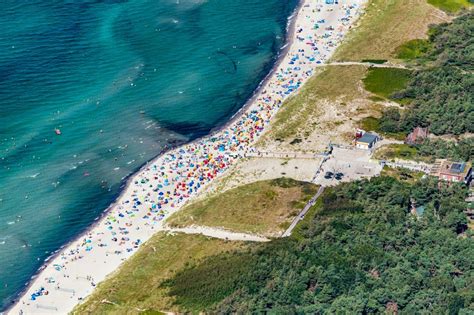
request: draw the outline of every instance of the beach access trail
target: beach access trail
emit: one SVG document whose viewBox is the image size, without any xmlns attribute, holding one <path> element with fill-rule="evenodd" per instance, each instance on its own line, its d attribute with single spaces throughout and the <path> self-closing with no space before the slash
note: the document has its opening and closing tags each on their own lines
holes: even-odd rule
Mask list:
<svg viewBox="0 0 474 315">
<path fill-rule="evenodd" d="M 172 228 L 166 227 L 162 230 L 173 233 L 196 234 L 221 239 L 232 241 L 240 241 L 263 242 L 267 242 L 271 240 L 269 239 L 258 235 L 228 231 L 224 229 L 202 226 L 189 226 L 191 227 L 177 228 Z"/>
<path fill-rule="evenodd" d="M 403 64 L 388 63 L 384 63 L 362 62 L 357 62 L 347 61 L 345 62 L 333 62 L 322 64 L 318 64 L 316 67 L 340 66 L 363 66 L 375 68 L 388 68 L 407 69 L 416 69 L 413 67 L 407 67 L 407 66 Z"/>
<path fill-rule="evenodd" d="M 306 214 L 312 206 L 314 206 L 317 200 L 323 192 L 324 190 L 324 186 L 320 186 L 320 187 L 317 192 L 310 200 L 305 206 L 301 212 L 297 215 L 288 228 L 282 235 L 282 237 L 289 237 L 296 226 L 301 220 L 303 220 Z"/>
<path fill-rule="evenodd" d="M 293 16 L 292 26 L 288 34 L 289 44 L 287 51 L 249 104 L 225 128 L 210 135 L 167 152 L 146 165 L 128 181 L 127 186 L 115 203 L 111 205 L 102 218 L 83 235 L 60 250 L 56 256 L 45 262 L 42 270 L 12 308 L 8 310 L 8 314 L 66 314 L 90 294 L 98 283 L 120 266 L 122 262 L 135 253 L 140 246 L 157 232 L 164 230 L 164 220 L 198 195 L 207 186 L 248 153 L 255 152 L 253 145 L 268 128 L 272 118 L 286 99 L 300 89 L 315 72 L 317 67 L 329 59 L 363 9 L 364 0 L 341 1 L 337 4 L 327 4 L 321 1 L 304 0 L 299 6 L 297 15 Z"/>
</svg>

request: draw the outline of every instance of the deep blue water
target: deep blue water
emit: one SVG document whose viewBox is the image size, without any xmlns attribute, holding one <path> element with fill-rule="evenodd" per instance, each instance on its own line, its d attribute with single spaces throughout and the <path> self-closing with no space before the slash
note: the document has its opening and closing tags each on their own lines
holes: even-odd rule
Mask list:
<svg viewBox="0 0 474 315">
<path fill-rule="evenodd" d="M 242 106 L 272 66 L 280 48 L 284 43 L 287 16 L 294 10 L 297 0 L 63 0 L 2 0 L 0 4 L 0 310 L 5 308 L 50 254 L 90 225 L 118 194 L 124 178 L 169 145 L 185 142 L 202 135 L 224 122 Z M 62 130 L 60 135 L 56 135 L 55 128 Z"/>
</svg>

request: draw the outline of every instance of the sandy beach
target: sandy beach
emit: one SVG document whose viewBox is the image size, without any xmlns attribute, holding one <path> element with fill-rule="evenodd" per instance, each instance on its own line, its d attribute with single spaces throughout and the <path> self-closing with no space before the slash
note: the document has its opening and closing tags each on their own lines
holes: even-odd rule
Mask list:
<svg viewBox="0 0 474 315">
<path fill-rule="evenodd" d="M 272 73 L 264 82 L 250 103 L 224 128 L 208 136 L 165 153 L 149 163 L 130 179 L 126 187 L 115 203 L 108 208 L 104 217 L 94 224 L 88 232 L 66 246 L 53 258 L 46 262 L 42 270 L 12 308 L 8 310 L 8 314 L 66 314 L 87 297 L 98 283 L 103 280 L 155 233 L 164 229 L 164 221 L 202 191 L 206 187 L 247 154 L 255 151 L 253 146 L 257 140 L 270 126 L 271 120 L 286 98 L 295 93 L 313 74 L 318 66 L 327 61 L 352 25 L 362 12 L 364 0 L 350 0 L 328 5 L 324 2 L 305 0 L 300 5 L 288 38 L 287 53 L 282 57 Z"/>
</svg>

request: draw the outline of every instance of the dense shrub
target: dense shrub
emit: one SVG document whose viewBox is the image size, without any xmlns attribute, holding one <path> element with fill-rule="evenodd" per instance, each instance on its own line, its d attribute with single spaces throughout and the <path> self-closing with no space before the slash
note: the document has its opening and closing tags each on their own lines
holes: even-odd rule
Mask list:
<svg viewBox="0 0 474 315">
<path fill-rule="evenodd" d="M 445 134 L 453 134 L 457 135 L 468 132 L 474 132 L 474 11 L 454 20 L 452 24 L 442 24 L 431 29 L 430 42 L 431 49 L 422 58 L 431 61 L 425 68 L 416 72 L 405 90 L 391 95 L 396 99 L 411 99 L 410 105 L 400 120 L 392 119 L 392 115 L 384 115 L 385 123 L 388 129 L 407 132 L 416 126 L 430 126 L 431 132 L 438 135 Z"/>
</svg>

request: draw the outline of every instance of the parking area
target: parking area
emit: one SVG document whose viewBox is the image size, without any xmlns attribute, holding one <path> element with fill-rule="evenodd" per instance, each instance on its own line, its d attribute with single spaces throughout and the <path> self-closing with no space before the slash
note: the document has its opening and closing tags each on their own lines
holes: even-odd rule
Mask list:
<svg viewBox="0 0 474 315">
<path fill-rule="evenodd" d="M 383 167 L 377 162 L 371 162 L 370 159 L 371 156 L 370 151 L 366 150 L 334 147 L 331 155 L 322 165 L 321 170 L 315 178 L 314 182 L 321 185 L 328 186 L 336 185 L 340 182 L 347 182 L 363 178 L 371 177 L 379 175 Z"/>
</svg>

